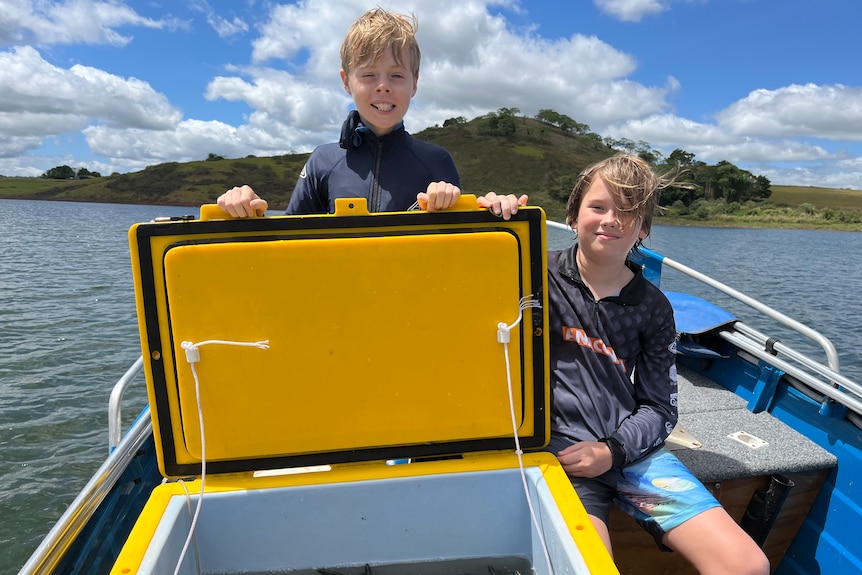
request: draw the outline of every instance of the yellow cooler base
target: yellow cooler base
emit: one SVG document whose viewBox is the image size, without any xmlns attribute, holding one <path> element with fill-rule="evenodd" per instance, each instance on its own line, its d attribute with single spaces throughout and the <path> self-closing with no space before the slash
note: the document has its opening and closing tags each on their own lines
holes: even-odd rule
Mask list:
<svg viewBox="0 0 862 575">
<path fill-rule="evenodd" d="M 512 453 L 472 454 L 456 460 L 387 465 L 381 461 L 334 466 L 331 471 L 264 477 L 241 475 L 206 478 L 207 487 L 195 533 L 197 552 L 189 548 L 179 574 L 216 573 L 317 573 L 320 568 L 344 573 L 363 573 L 367 564 L 376 573 L 451 573 L 451 567 L 481 560 L 500 573 L 528 572 L 581 574 L 617 572 L 555 457 L 544 452 L 524 455 L 525 473 L 531 500 L 553 568 L 550 572 L 541 540 L 533 523 L 516 456 Z M 180 483 L 168 483 L 155 490 L 112 573 L 173 573 L 191 525 L 191 510 L 197 504 L 200 482 L 188 482 L 189 499 Z"/>
</svg>

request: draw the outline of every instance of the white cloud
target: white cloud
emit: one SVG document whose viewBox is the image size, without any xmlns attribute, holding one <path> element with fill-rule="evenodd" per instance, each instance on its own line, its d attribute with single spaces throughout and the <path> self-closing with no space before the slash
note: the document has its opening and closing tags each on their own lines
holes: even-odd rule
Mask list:
<svg viewBox="0 0 862 575">
<path fill-rule="evenodd" d="M 623 21 L 639 22 L 646 16 L 658 14 L 668 9 L 668 2 L 660 0 L 594 0 L 597 7 L 601 10 Z"/>
<path fill-rule="evenodd" d="M 230 20 L 213 15 L 212 15 L 207 18 L 209 23 L 220 37 L 225 38 L 246 32 L 249 28 L 245 21 L 240 18 L 236 17 Z"/>
<path fill-rule="evenodd" d="M 112 125 L 132 126 L 157 130 L 169 128 L 177 123 L 181 116 L 179 111 L 172 107 L 165 96 L 154 91 L 148 83 L 133 78 L 125 79 L 94 68 L 78 65 L 65 69 L 53 65 L 44 60 L 33 47 L 17 47 L 12 52 L 0 52 L 0 90 L 3 94 L 0 104 L 0 116 L 8 114 L 16 116 L 18 129 L 41 135 L 82 129 L 89 121 L 100 121 Z"/>
<path fill-rule="evenodd" d="M 207 87 L 206 98 L 212 100 L 221 98 L 230 101 L 244 101 L 259 113 L 265 114 L 271 121 L 302 129 L 326 133 L 339 130 L 351 100 L 339 83 L 334 80 L 323 84 L 314 84 L 286 72 L 264 68 L 249 68 L 244 71 L 250 80 L 235 76 L 222 76 L 214 78 Z"/>
<path fill-rule="evenodd" d="M 339 50 L 346 31 L 354 19 L 370 7 L 364 0 L 308 0 L 300 3 L 274 6 L 267 21 L 260 29 L 262 35 L 253 41 L 252 61 L 257 64 L 275 60 L 280 61 L 291 60 L 300 54 L 308 58 L 302 65 L 307 76 L 321 80 L 332 79 L 337 80 L 340 67 Z M 399 11 L 407 10 L 399 7 Z"/>
<path fill-rule="evenodd" d="M 110 127 L 134 127 L 147 134 L 162 130 L 172 130 L 182 118 L 180 112 L 172 106 L 164 95 L 153 90 L 148 83 L 133 78 L 125 79 L 94 68 L 77 65 L 64 69 L 53 65 L 44 60 L 36 49 L 24 45 L 9 52 L 0 52 L 0 91 L 4 95 L 0 100 L 0 131 L 4 136 L 0 149 L 0 157 L 11 158 L 39 148 L 46 139 L 61 134 L 79 132 L 90 124 L 99 123 L 106 129 Z M 3 162 L 5 173 L 29 175 L 33 172 L 42 173 L 44 169 L 31 170 L 13 162 Z"/>
<path fill-rule="evenodd" d="M 668 114 L 662 114 L 629 121 L 623 124 L 609 127 L 609 132 L 618 137 L 626 137 L 630 139 L 641 139 L 660 149 L 682 148 L 697 155 L 697 159 L 712 163 L 723 160 L 734 162 L 784 162 L 821 161 L 829 157 L 829 153 L 821 147 L 802 140 L 784 139 L 767 139 L 748 136 L 740 138 L 721 124 L 709 124 L 696 122 Z"/>
<path fill-rule="evenodd" d="M 140 16 L 135 10 L 121 3 L 89 0 L 67 0 L 63 2 L 51 2 L 27 0 L 4 0 L 0 5 L 0 44 L 34 43 L 40 45 L 83 43 L 121 46 L 128 43 L 132 37 L 121 34 L 117 29 L 126 26 L 135 26 L 151 28 L 163 28 L 174 24 L 169 20 L 154 20 Z"/>
<path fill-rule="evenodd" d="M 190 8 L 205 15 L 208 24 L 210 25 L 220 38 L 229 38 L 233 36 L 247 32 L 249 27 L 245 20 L 235 15 L 227 17 L 222 16 L 216 12 L 206 0 L 190 0 L 189 5 Z"/>
<path fill-rule="evenodd" d="M 840 85 L 818 85 L 809 83 L 804 85 L 792 85 L 774 90 L 757 89 L 717 114 L 717 120 L 733 134 L 738 135 L 780 137 L 811 137 L 840 140 L 862 141 L 862 88 Z"/>
</svg>

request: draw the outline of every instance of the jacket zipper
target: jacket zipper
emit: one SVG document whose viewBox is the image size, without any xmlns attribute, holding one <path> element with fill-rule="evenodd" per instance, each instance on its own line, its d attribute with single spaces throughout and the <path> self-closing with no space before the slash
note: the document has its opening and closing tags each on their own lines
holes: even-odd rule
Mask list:
<svg viewBox="0 0 862 575">
<path fill-rule="evenodd" d="M 379 181 L 381 161 L 382 161 L 383 147 L 383 142 L 379 139 L 377 142 L 377 150 L 375 162 L 375 166 L 373 172 L 373 179 L 369 210 L 371 212 L 376 212 L 380 211 L 379 187 L 380 187 Z"/>
</svg>

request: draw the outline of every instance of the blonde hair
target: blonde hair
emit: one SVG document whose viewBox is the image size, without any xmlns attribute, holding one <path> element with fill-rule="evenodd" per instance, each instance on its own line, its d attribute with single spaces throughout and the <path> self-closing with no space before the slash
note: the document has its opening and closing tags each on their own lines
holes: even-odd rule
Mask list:
<svg viewBox="0 0 862 575">
<path fill-rule="evenodd" d="M 570 225 L 576 221 L 583 198 L 594 181 L 601 179 L 612 195 L 616 212 L 628 214 L 627 220 L 634 222 L 640 221 L 642 230 L 648 235 L 650 231 L 654 212 L 659 209 L 658 204 L 661 191 L 674 183 L 676 176 L 659 175 L 649 163 L 638 157 L 623 153 L 619 153 L 611 157 L 588 166 L 579 176 L 567 203 L 566 222 Z"/>
<path fill-rule="evenodd" d="M 413 77 L 418 77 L 421 55 L 418 43 L 415 36 L 418 26 L 417 17 L 397 14 L 378 7 L 368 11 L 357 19 L 350 27 L 342 44 L 340 52 L 343 71 L 348 74 L 356 66 L 379 60 L 387 50 L 391 50 L 396 62 L 402 66 L 402 54 L 408 54 L 411 60 Z"/>
</svg>

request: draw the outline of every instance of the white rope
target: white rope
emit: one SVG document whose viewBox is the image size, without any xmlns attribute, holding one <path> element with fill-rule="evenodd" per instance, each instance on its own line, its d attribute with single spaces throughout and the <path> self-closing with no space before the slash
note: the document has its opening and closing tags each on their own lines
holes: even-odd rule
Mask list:
<svg viewBox="0 0 862 575">
<path fill-rule="evenodd" d="M 189 546 L 193 538 L 203 500 L 205 490 L 206 468 L 206 447 L 203 414 L 201 404 L 200 387 L 199 378 L 195 366 L 201 359 L 199 347 L 212 344 L 254 347 L 262 349 L 269 349 L 268 340 L 253 342 L 239 342 L 223 340 L 207 340 L 197 343 L 182 341 L 181 346 L 185 351 L 187 360 L 190 365 L 195 384 L 195 390 L 201 440 L 201 484 L 199 497 L 191 523 L 188 535 L 182 549 L 173 574 L 178 575 Z"/>
<path fill-rule="evenodd" d="M 549 552 L 544 538 L 543 531 L 538 521 L 528 486 L 522 457 L 523 453 L 520 443 L 514 406 L 511 371 L 508 347 L 511 336 L 510 331 L 519 324 L 523 317 L 523 310 L 530 308 L 541 308 L 541 303 L 533 298 L 532 294 L 520 298 L 519 303 L 519 314 L 517 320 L 509 326 L 503 322 L 498 323 L 497 330 L 497 341 L 503 345 L 507 379 L 508 396 L 515 446 L 515 452 L 517 456 L 520 473 L 531 518 L 539 539 L 547 564 L 549 574 L 553 575 L 553 568 Z"/>
<path fill-rule="evenodd" d="M 182 487 L 185 496 L 187 509 L 190 519 L 193 517 L 193 507 L 190 494 L 185 481 L 181 479 L 178 481 Z M 197 542 L 195 536 L 192 539 L 192 545 L 194 553 L 196 569 L 198 575 L 201 575 L 200 563 L 200 559 Z"/>
</svg>

